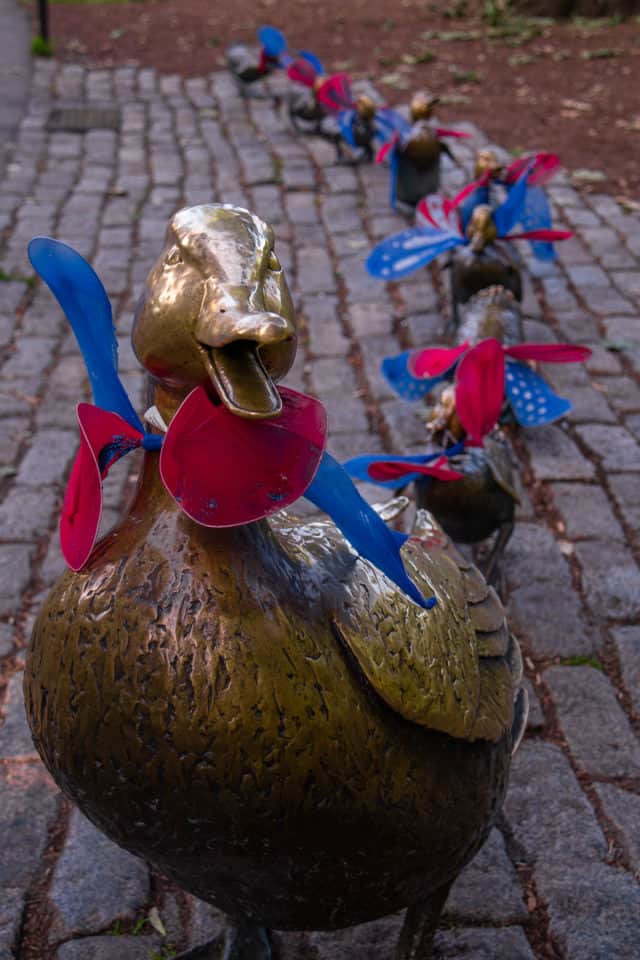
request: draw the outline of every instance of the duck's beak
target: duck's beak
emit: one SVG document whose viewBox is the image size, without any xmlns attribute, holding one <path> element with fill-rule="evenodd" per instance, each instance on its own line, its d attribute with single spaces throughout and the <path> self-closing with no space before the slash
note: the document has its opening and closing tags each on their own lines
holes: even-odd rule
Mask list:
<svg viewBox="0 0 640 960">
<path fill-rule="evenodd" d="M 255 418 L 270 418 L 278 415 L 282 407 L 281 398 L 263 360 L 262 351 L 268 353 L 279 345 L 288 353 L 294 338 L 294 329 L 290 320 L 274 313 L 249 310 L 245 312 L 222 308 L 223 318 L 220 313 L 213 324 L 206 311 L 202 313 L 195 327 L 195 336 L 202 351 L 205 368 L 216 393 L 231 412 L 242 417 Z"/>
</svg>

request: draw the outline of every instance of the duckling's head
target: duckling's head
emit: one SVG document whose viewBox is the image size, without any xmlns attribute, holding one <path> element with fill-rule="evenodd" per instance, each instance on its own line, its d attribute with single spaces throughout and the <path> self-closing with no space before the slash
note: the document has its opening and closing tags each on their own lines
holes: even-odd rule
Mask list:
<svg viewBox="0 0 640 960">
<path fill-rule="evenodd" d="M 296 338 L 291 297 L 274 246 L 273 229 L 249 211 L 227 204 L 209 204 L 179 210 L 168 225 L 164 249 L 148 276 L 136 313 L 132 337 L 134 352 L 155 381 L 169 393 L 178 394 L 179 399 L 196 386 L 205 385 L 215 403 L 221 400 L 231 412 L 244 417 L 275 417 L 281 410 L 281 399 L 274 385 L 289 370 L 296 352 Z"/>
<path fill-rule="evenodd" d="M 367 95 L 361 94 L 357 96 L 355 103 L 355 108 L 358 115 L 365 121 L 372 121 L 375 115 L 375 102 Z"/>
<path fill-rule="evenodd" d="M 476 252 L 482 251 L 485 247 L 494 242 L 497 236 L 497 230 L 493 219 L 491 206 L 486 204 L 480 204 L 474 208 L 466 230 L 466 235 L 470 242 L 471 248 Z"/>
<path fill-rule="evenodd" d="M 497 177 L 503 168 L 503 167 L 494 151 L 488 148 L 479 149 L 476 155 L 475 169 L 474 173 L 475 179 L 479 179 L 487 172 L 491 178 Z"/>
<path fill-rule="evenodd" d="M 434 109 L 440 98 L 431 95 L 423 91 L 414 93 L 410 103 L 410 117 L 412 123 L 430 119 L 433 113 Z"/>
</svg>

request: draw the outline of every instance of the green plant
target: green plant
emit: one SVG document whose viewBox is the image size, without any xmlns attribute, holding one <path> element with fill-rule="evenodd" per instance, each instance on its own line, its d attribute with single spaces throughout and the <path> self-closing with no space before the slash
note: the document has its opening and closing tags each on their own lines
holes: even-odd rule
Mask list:
<svg viewBox="0 0 640 960">
<path fill-rule="evenodd" d="M 595 669 L 602 671 L 604 670 L 603 666 L 599 659 L 594 655 L 575 655 L 561 659 L 561 664 L 565 666 L 589 666 Z"/>
<path fill-rule="evenodd" d="M 31 51 L 32 55 L 42 57 L 50 57 L 53 55 L 54 47 L 52 40 L 46 40 L 40 36 L 33 37 L 31 44 Z"/>
</svg>

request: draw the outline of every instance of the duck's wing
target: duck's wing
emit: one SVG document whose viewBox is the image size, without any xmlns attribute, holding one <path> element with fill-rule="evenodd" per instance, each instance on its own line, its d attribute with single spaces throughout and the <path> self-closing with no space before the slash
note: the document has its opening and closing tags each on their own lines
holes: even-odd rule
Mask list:
<svg viewBox="0 0 640 960">
<path fill-rule="evenodd" d="M 437 597 L 437 606 L 424 611 L 397 590 L 389 590 L 389 581 L 365 561 L 355 564 L 348 603 L 343 603 L 333 616 L 336 633 L 370 685 L 389 708 L 410 722 L 466 740 L 487 739 L 495 742 L 511 731 L 514 723 L 514 702 L 522 675 L 522 661 L 518 645 L 508 629 L 502 604 L 474 565 L 464 559 L 430 515 L 419 510 L 414 533 L 402 550 L 406 570 L 424 595 Z"/>
</svg>

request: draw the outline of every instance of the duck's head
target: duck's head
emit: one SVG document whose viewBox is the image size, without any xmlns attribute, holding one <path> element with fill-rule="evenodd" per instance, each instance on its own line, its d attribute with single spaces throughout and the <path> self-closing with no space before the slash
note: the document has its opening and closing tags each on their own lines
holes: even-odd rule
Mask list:
<svg viewBox="0 0 640 960">
<path fill-rule="evenodd" d="M 465 431 L 457 415 L 455 389 L 454 385 L 448 385 L 442 390 L 438 402 L 432 410 L 427 426 L 428 431 L 433 439 L 441 445 L 445 446 L 452 441 L 457 442 L 464 437 Z"/>
<path fill-rule="evenodd" d="M 287 373 L 295 357 L 296 343 L 292 301 L 279 260 L 274 251 L 273 230 L 258 217 L 241 208 L 225 204 L 208 204 L 181 210 L 170 220 L 163 252 L 149 274 L 136 311 L 132 340 L 135 354 L 157 384 L 169 408 L 159 412 L 171 416 L 180 400 L 196 386 L 205 385 L 214 402 L 222 401 L 231 412 L 243 417 L 267 418 L 279 415 L 282 402 L 274 384 Z"/>
<path fill-rule="evenodd" d="M 357 113 L 360 118 L 366 121 L 372 121 L 376 111 L 375 104 L 371 97 L 365 94 L 359 94 L 355 101 L 355 108 Z"/>
<path fill-rule="evenodd" d="M 427 120 L 432 117 L 434 109 L 440 98 L 429 94 L 423 91 L 414 93 L 410 103 L 410 114 L 411 122 L 414 123 L 423 120 Z"/>
<path fill-rule="evenodd" d="M 495 152 L 488 148 L 484 148 L 477 151 L 474 174 L 475 179 L 481 178 L 484 174 L 488 174 L 492 178 L 498 176 L 504 167 L 499 161 Z"/>
<path fill-rule="evenodd" d="M 467 238 L 469 239 L 471 248 L 477 253 L 495 241 L 497 236 L 497 230 L 493 219 L 491 206 L 487 204 L 480 204 L 475 207 L 470 218 L 466 231 Z"/>
</svg>

